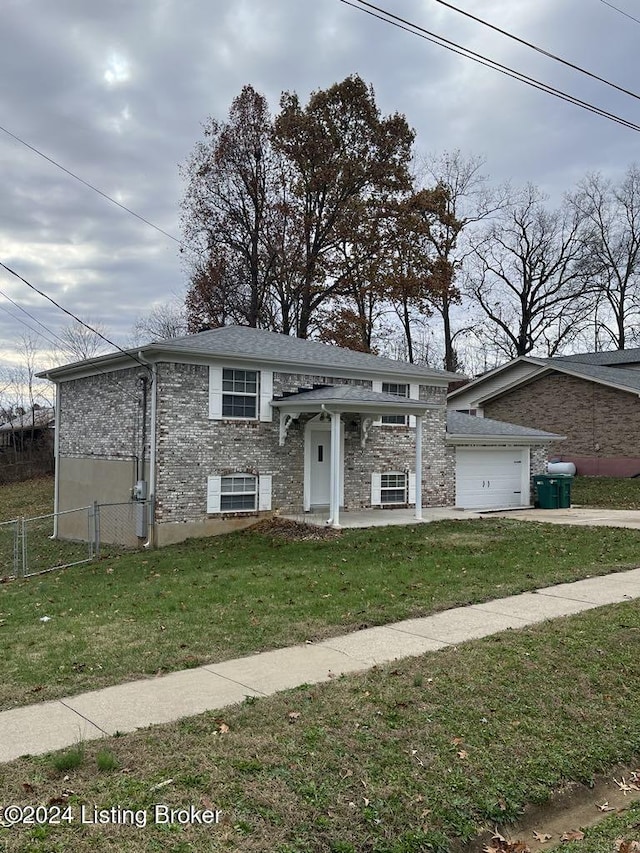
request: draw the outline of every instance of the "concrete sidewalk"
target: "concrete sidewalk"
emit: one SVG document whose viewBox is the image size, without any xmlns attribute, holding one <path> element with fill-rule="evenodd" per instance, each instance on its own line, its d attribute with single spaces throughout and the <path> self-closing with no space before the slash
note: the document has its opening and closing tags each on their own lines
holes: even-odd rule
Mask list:
<svg viewBox="0 0 640 853">
<path fill-rule="evenodd" d="M 26 754 L 39 754 L 73 745 L 81 740 L 91 740 L 225 707 L 241 701 L 247 696 L 259 697 L 297 686 L 325 681 L 345 673 L 360 671 L 404 657 L 415 656 L 484 636 L 601 606 L 640 597 L 640 573 L 639 569 L 563 584 L 472 606 L 456 608 L 430 616 L 373 628 L 311 644 L 286 648 L 134 682 L 127 683 L 58 700 L 0 712 L 0 762 L 6 762 Z"/>
</svg>

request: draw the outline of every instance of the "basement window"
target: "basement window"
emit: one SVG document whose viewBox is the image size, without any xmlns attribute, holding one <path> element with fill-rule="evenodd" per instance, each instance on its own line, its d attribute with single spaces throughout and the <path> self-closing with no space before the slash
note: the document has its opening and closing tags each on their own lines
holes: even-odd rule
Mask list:
<svg viewBox="0 0 640 853">
<path fill-rule="evenodd" d="M 232 475 L 221 477 L 220 507 L 220 511 L 237 511 L 248 510 L 255 511 L 257 506 L 257 477 L 250 475 Z"/>
<path fill-rule="evenodd" d="M 403 472 L 395 472 L 391 473 L 381 473 L 381 505 L 403 504 L 407 503 L 407 475 Z"/>
</svg>

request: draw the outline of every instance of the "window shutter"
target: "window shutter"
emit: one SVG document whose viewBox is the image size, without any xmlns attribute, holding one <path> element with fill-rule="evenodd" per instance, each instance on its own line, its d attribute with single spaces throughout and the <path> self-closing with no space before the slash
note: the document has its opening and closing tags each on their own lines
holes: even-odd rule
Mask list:
<svg viewBox="0 0 640 853">
<path fill-rule="evenodd" d="M 218 513 L 222 510 L 220 508 L 221 502 L 221 476 L 209 476 L 207 483 L 207 514 Z"/>
<path fill-rule="evenodd" d="M 374 380 L 372 383 L 372 391 L 378 393 L 382 393 L 382 381 L 378 381 Z M 374 425 L 382 425 L 382 419 L 379 415 L 373 422 Z"/>
<path fill-rule="evenodd" d="M 209 366 L 209 419 L 222 419 L 222 366 Z"/>
<path fill-rule="evenodd" d="M 259 491 L 258 500 L 258 511 L 269 511 L 272 507 L 272 475 L 260 475 L 258 486 Z"/>
<path fill-rule="evenodd" d="M 372 472 L 371 477 L 371 506 L 377 506 L 381 505 L 381 472 Z"/>
<path fill-rule="evenodd" d="M 262 370 L 260 373 L 260 414 L 259 419 L 262 421 L 272 421 L 272 409 L 270 402 L 273 397 L 273 371 Z"/>
<path fill-rule="evenodd" d="M 410 399 L 419 400 L 419 384 L 411 383 L 409 387 L 409 395 Z M 415 428 L 416 424 L 416 420 L 415 416 L 411 415 L 409 417 L 409 427 Z"/>
<path fill-rule="evenodd" d="M 415 472 L 409 472 L 408 477 L 408 504 L 415 504 L 416 477 Z"/>
</svg>

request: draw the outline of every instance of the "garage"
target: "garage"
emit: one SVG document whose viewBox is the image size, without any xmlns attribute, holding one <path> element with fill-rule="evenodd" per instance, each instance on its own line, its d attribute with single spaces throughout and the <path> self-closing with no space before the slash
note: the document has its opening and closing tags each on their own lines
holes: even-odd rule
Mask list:
<svg viewBox="0 0 640 853">
<path fill-rule="evenodd" d="M 531 506 L 531 475 L 546 472 L 547 451 L 550 443 L 563 440 L 562 436 L 522 426 L 449 410 L 447 414 L 447 444 L 455 450 L 455 506 L 466 509 L 501 509 Z"/>
<path fill-rule="evenodd" d="M 490 448 L 486 447 L 472 448 L 457 447 L 456 452 L 456 506 L 463 508 L 502 508 L 526 506 L 530 504 L 529 493 L 529 455 L 528 448 Z"/>
</svg>

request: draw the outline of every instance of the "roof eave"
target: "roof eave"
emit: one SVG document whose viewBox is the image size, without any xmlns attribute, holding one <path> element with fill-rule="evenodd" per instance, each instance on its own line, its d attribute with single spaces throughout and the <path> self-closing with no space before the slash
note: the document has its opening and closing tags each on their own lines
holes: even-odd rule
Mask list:
<svg viewBox="0 0 640 853">
<path fill-rule="evenodd" d="M 554 435 L 547 436 L 529 435 L 512 435 L 508 434 L 494 435 L 478 434 L 480 435 L 456 434 L 446 433 L 446 442 L 449 444 L 469 444 L 500 445 L 509 444 L 516 445 L 548 444 L 567 440 L 566 436 Z"/>
</svg>

